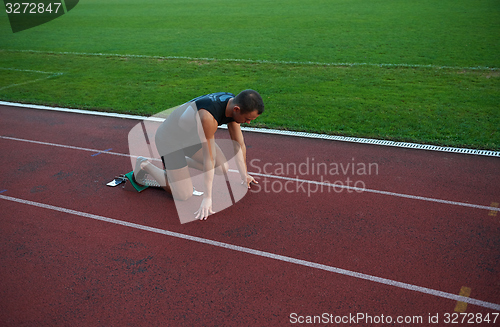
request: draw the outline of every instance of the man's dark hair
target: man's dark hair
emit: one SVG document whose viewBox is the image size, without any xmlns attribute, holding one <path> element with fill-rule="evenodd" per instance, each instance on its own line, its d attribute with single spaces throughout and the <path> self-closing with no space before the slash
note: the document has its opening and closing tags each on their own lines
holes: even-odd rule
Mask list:
<svg viewBox="0 0 500 327">
<path fill-rule="evenodd" d="M 263 113 L 264 109 L 264 104 L 262 98 L 258 92 L 253 90 L 244 90 L 237 95 L 234 99 L 234 104 L 240 107 L 242 113 L 248 113 L 257 110 L 259 115 Z"/>
</svg>

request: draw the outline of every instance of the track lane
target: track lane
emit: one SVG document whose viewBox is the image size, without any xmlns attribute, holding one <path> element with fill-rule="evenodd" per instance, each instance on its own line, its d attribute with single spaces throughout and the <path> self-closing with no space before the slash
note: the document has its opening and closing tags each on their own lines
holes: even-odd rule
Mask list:
<svg viewBox="0 0 500 327">
<path fill-rule="evenodd" d="M 237 206 L 229 208 L 203 224 L 195 223 L 179 226 L 178 222 L 163 214 L 169 212 L 168 199 L 162 191 L 150 190 L 140 195 L 106 187 L 103 183 L 119 169 L 126 169 L 130 164 L 127 158 L 102 154 L 94 157 L 89 153 L 70 152 L 66 149 L 47 149 L 35 144 L 19 146 L 2 140 L 0 144 L 13 155 L 2 155 L 2 176 L 7 194 L 59 205 L 63 199 L 70 208 L 133 221 L 164 229 L 183 230 L 190 234 L 300 258 L 366 273 L 372 272 L 376 275 L 410 282 L 423 281 L 421 285 L 455 293 L 469 280 L 474 280 L 473 294 L 475 298 L 488 299 L 496 297 L 496 288 L 489 283 L 495 272 L 494 261 L 498 248 L 492 241 L 498 233 L 495 222 L 485 210 L 452 208 L 438 204 L 425 206 L 413 200 L 387 199 L 383 196 L 371 194 L 313 194 L 310 198 L 301 193 L 279 194 L 261 192 L 248 194 Z M 112 143 L 114 133 L 105 134 L 86 132 L 85 135 L 100 135 L 97 140 L 68 136 L 78 146 L 87 147 L 95 144 L 97 149 L 106 149 L 111 142 L 114 149 L 124 149 L 123 145 Z M 339 302 L 326 296 L 335 292 L 335 287 L 325 287 L 322 296 L 307 294 L 317 303 L 323 303 L 325 307 Z M 48 129 L 40 134 L 31 129 L 28 134 L 44 135 L 45 140 L 55 142 L 59 138 L 50 134 L 54 127 L 65 124 L 50 124 L 50 119 L 45 118 Z M 274 160 L 279 152 L 267 143 L 262 149 L 269 153 L 267 157 L 262 154 L 255 156 Z M 294 287 L 307 282 L 303 279 L 311 272 L 299 276 L 283 292 L 295 292 Z M 258 136 L 247 134 L 247 141 L 251 146 L 250 151 L 259 152 Z M 347 282 L 349 292 L 358 293 L 358 282 Z M 352 304 L 364 300 L 342 293 L 347 302 Z M 70 131 L 79 125 L 86 129 L 95 123 L 77 124 L 73 116 Z M 381 312 L 380 299 L 371 298 L 378 305 L 371 308 L 372 312 Z M 287 303 L 305 304 L 299 298 L 294 300 L 285 296 Z M 99 227 L 91 231 L 100 235 L 113 232 L 106 228 L 102 234 Z M 287 321 L 283 308 L 277 315 L 281 321 Z M 467 180 L 482 184 L 486 178 L 480 177 Z M 406 305 L 398 305 L 392 309 L 403 311 L 409 309 Z M 280 279 L 277 288 L 287 284 L 286 279 Z M 370 178 L 366 183 L 379 183 L 378 178 Z M 272 205 L 265 210 L 261 209 L 263 203 Z M 279 301 L 276 293 L 269 301 Z M 220 288 L 223 284 L 214 283 L 211 287 Z M 23 136 L 19 130 L 13 129 L 18 136 Z M 73 232 L 79 232 L 77 221 Z M 390 299 L 390 303 L 397 304 L 397 299 Z M 291 158 L 300 164 L 302 159 Z M 285 147 L 281 153 L 291 152 Z M 221 254 L 220 263 L 227 254 Z M 252 274 L 259 276 L 258 268 Z M 230 283 L 233 288 L 240 283 Z M 490 161 L 484 161 L 487 169 Z M 12 166 L 11 172 L 4 169 Z M 330 274 L 327 281 L 333 281 Z M 309 304 L 310 311 L 316 311 Z M 439 305 L 439 311 L 446 305 Z M 357 306 L 367 308 L 362 303 Z"/>
</svg>

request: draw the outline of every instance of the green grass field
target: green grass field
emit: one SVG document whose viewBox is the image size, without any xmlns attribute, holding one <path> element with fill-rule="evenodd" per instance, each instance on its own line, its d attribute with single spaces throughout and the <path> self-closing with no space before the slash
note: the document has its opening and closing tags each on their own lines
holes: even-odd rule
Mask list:
<svg viewBox="0 0 500 327">
<path fill-rule="evenodd" d="M 74 9 L 54 21 L 13 34 L 5 10 L 0 16 L 0 99 L 4 100 L 76 108 L 150 115 L 177 105 L 201 94 L 219 91 L 238 92 L 249 87 L 258 90 L 266 101 L 266 112 L 253 125 L 264 127 L 465 147 L 500 150 L 500 4 L 497 0 L 417 1 L 390 0 L 369 2 L 356 0 L 328 1 L 247 1 L 243 2 L 212 0 L 196 1 L 82 0 Z"/>
</svg>

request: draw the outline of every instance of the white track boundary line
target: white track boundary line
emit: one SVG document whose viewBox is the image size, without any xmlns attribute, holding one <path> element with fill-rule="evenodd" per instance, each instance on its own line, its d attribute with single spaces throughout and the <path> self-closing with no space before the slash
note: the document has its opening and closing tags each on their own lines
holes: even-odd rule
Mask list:
<svg viewBox="0 0 500 327">
<path fill-rule="evenodd" d="M 30 80 L 22 83 L 14 84 L 9 85 L 4 87 L 1 87 L 0 90 L 1 91 L 5 89 L 23 85 L 31 84 L 34 83 L 48 79 L 52 77 L 63 75 L 64 73 L 49 72 L 33 70 L 11 68 L 8 68 L 0 67 L 0 70 L 12 71 L 23 72 L 41 74 L 46 74 L 50 75 L 45 77 L 32 80 Z"/>
<path fill-rule="evenodd" d="M 298 183 L 302 183 L 313 184 L 321 186 L 325 186 L 328 188 L 340 188 L 355 191 L 360 193 L 365 192 L 391 196 L 424 201 L 439 203 L 450 205 L 460 206 L 473 208 L 478 209 L 482 209 L 490 211 L 500 211 L 500 208 L 473 204 L 454 201 L 431 198 L 427 197 L 404 194 L 386 191 L 362 188 L 351 186 L 333 184 L 326 182 L 321 182 L 289 177 L 284 176 L 270 175 L 263 174 L 259 173 L 250 172 L 251 175 L 284 180 L 290 181 Z"/>
<path fill-rule="evenodd" d="M 0 139 L 4 139 L 8 140 L 17 141 L 35 144 L 48 146 L 57 147 L 82 151 L 85 151 L 95 153 L 109 154 L 117 156 L 130 157 L 132 157 L 128 154 L 124 154 L 116 152 L 107 151 L 95 149 L 80 147 L 60 144 L 45 142 L 16 138 L 13 137 L 3 136 L 0 135 Z"/>
<path fill-rule="evenodd" d="M 318 139 L 346 142 L 365 144 L 403 148 L 453 153 L 477 155 L 492 157 L 500 157 L 500 152 L 487 150 L 481 150 L 464 148 L 446 147 L 433 145 L 404 142 L 399 142 L 384 140 L 364 138 L 350 137 L 332 135 L 300 132 L 288 131 L 269 129 L 262 129 L 246 127 L 242 127 L 242 130 L 249 132 L 256 132 L 270 134 Z M 227 126 L 223 125 L 219 128 L 227 128 Z"/>
<path fill-rule="evenodd" d="M 203 238 L 160 229 L 97 215 L 74 210 L 22 199 L 0 195 L 0 199 L 41 208 L 92 219 L 141 230 L 191 241 L 258 256 L 321 270 L 378 283 L 399 288 L 418 292 L 455 301 L 463 302 L 495 310 L 500 311 L 500 305 L 493 303 L 479 300 L 428 288 L 405 283 L 352 271 L 308 261 L 249 248 L 221 242 Z"/>
<path fill-rule="evenodd" d="M 270 64 L 299 65 L 328 66 L 362 66 L 385 67 L 423 68 L 444 69 L 467 70 L 488 70 L 495 71 L 500 70 L 500 68 L 494 67 L 477 66 L 475 67 L 465 67 L 438 65 L 409 64 L 403 63 L 399 64 L 369 63 L 357 63 L 335 62 L 294 61 L 270 60 L 235 59 L 231 58 L 216 58 L 180 56 L 166 56 L 144 55 L 123 54 L 107 53 L 66 52 L 31 50 L 27 49 L 25 50 L 3 49 L 2 50 L 10 52 L 38 53 L 45 54 L 68 55 L 91 56 L 114 57 L 133 58 L 137 58 L 170 60 L 186 60 L 209 61 L 236 62 Z"/>
<path fill-rule="evenodd" d="M 495 151 L 460 148 L 439 146 L 423 144 L 403 142 L 397 142 L 384 140 L 339 136 L 313 133 L 299 132 L 260 128 L 242 127 L 241 129 L 246 132 L 250 132 L 288 136 L 338 141 L 365 144 L 424 150 L 453 153 L 478 155 L 492 157 L 500 157 L 500 151 Z M 0 101 L 0 105 L 11 106 L 15 106 L 24 108 L 44 110 L 90 115 L 136 120 L 149 120 L 161 122 L 165 119 L 155 117 L 151 117 L 123 114 L 74 109 L 53 107 L 39 105 L 16 103 Z M 222 125 L 218 127 L 222 129 L 227 129 L 227 125 Z"/>
<path fill-rule="evenodd" d="M 411 195 L 373 189 L 359 188 L 351 186 L 333 184 L 326 182 L 321 182 L 296 178 L 251 172 L 249 172 L 250 174 L 267 178 L 278 179 L 301 183 L 320 185 L 333 188 L 341 188 L 361 192 L 368 192 L 378 194 L 423 201 L 432 202 L 478 209 L 482 209 L 490 211 L 500 211 L 500 207 L 494 207 L 460 202 L 447 200 L 438 199 L 420 196 Z M 88 148 L 79 147 L 59 144 L 18 138 L 5 136 L 0 135 L 0 139 L 23 142 L 41 145 L 70 149 L 89 152 L 126 157 L 137 157 L 121 153 Z M 150 159 L 159 161 L 159 159 L 151 158 Z M 229 170 L 232 172 L 238 172 L 234 170 Z"/>
</svg>

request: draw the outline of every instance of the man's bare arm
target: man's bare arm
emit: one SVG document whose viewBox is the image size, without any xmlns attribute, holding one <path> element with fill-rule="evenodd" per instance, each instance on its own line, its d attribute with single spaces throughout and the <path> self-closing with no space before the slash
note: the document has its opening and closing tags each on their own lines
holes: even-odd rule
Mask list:
<svg viewBox="0 0 500 327">
<path fill-rule="evenodd" d="M 249 175 L 247 170 L 246 159 L 246 146 L 244 140 L 243 134 L 241 130 L 240 124 L 235 122 L 231 122 L 227 124 L 231 139 L 236 142 L 235 146 L 236 160 L 237 167 L 243 182 L 247 184 L 248 187 L 250 187 L 250 183 L 257 183 L 254 178 Z"/>
<path fill-rule="evenodd" d="M 195 218 L 205 220 L 210 214 L 214 213 L 212 209 L 212 188 L 214 176 L 214 171 L 216 150 L 214 136 L 218 126 L 217 122 L 209 112 L 201 108 L 198 112 L 199 114 L 198 131 L 202 144 L 203 157 L 204 177 L 205 190 L 204 197 L 199 209 L 195 214 Z"/>
</svg>

